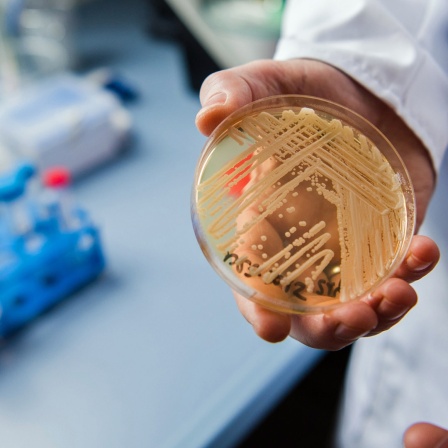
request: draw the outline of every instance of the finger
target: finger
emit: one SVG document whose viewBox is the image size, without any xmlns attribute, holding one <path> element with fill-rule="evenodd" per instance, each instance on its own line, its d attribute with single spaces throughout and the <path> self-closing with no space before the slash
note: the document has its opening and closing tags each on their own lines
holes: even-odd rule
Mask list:
<svg viewBox="0 0 448 448">
<path fill-rule="evenodd" d="M 405 433 L 403 441 L 405 448 L 448 448 L 448 431 L 435 425 L 427 423 L 416 423 L 409 428 Z"/>
<path fill-rule="evenodd" d="M 234 292 L 234 294 L 239 310 L 248 322 L 252 325 L 254 330 L 259 337 L 269 342 L 279 342 L 285 339 L 290 334 L 291 319 L 289 315 L 275 312 L 262 307 L 256 303 L 249 300 Z"/>
<path fill-rule="evenodd" d="M 408 282 L 412 282 L 420 279 L 430 272 L 436 265 L 440 257 L 440 252 L 438 247 L 434 241 L 425 236 L 419 235 L 415 235 L 412 240 L 408 254 L 405 260 L 396 272 L 395 276 L 405 280 Z"/>
<path fill-rule="evenodd" d="M 291 335 L 292 337 L 313 348 L 329 350 L 338 350 L 349 345 L 355 341 L 371 332 L 378 324 L 376 313 L 368 304 L 361 302 L 354 302 L 346 304 L 327 313 L 314 315 L 292 316 L 292 322 Z"/>
<path fill-rule="evenodd" d="M 376 313 L 378 321 L 377 326 L 367 335 L 372 336 L 382 332 L 390 328 L 403 318 L 406 314 L 417 302 L 417 295 L 415 291 L 404 279 L 393 278 L 388 280 L 375 291 L 371 294 L 361 300 L 370 306 L 372 310 Z"/>
</svg>

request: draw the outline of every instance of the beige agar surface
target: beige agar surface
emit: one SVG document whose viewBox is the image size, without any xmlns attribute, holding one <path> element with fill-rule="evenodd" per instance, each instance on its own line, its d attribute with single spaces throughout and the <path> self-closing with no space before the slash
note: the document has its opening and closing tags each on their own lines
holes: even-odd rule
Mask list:
<svg viewBox="0 0 448 448">
<path fill-rule="evenodd" d="M 263 112 L 243 118 L 228 129 L 228 133 L 211 148 L 197 185 L 197 213 L 203 227 L 207 244 L 220 264 L 219 269 L 227 270 L 226 276 L 244 284 L 243 293 L 255 299 L 267 298 L 273 308 L 304 311 L 330 306 L 360 297 L 385 277 L 402 251 L 408 219 L 401 179 L 375 145 L 366 137 L 339 120 L 319 114 L 309 107 L 294 111 Z"/>
</svg>

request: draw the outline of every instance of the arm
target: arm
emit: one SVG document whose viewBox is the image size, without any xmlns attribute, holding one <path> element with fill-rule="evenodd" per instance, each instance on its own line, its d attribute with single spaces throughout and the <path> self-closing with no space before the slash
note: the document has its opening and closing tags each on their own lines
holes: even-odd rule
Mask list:
<svg viewBox="0 0 448 448">
<path fill-rule="evenodd" d="M 274 58 L 281 60 L 296 58 L 306 58 L 320 60 L 339 69 L 354 79 L 392 108 L 414 132 L 430 151 L 436 168 L 438 168 L 448 142 L 448 88 L 446 55 L 448 51 L 447 27 L 448 3 L 443 0 L 415 0 L 411 2 L 403 2 L 395 0 L 350 0 L 342 4 L 331 0 L 317 0 L 312 3 L 305 0 L 290 0 L 285 11 L 282 35 Z"/>
<path fill-rule="evenodd" d="M 201 100 L 203 107 L 198 114 L 196 122 L 199 130 L 207 135 L 229 114 L 250 101 L 277 94 L 300 93 L 324 98 L 345 105 L 367 118 L 386 134 L 402 156 L 411 174 L 417 197 L 418 224 L 422 221 L 435 184 L 434 164 L 426 144 L 411 130 L 410 126 L 392 106 L 339 68 L 320 61 L 307 59 L 294 59 L 285 61 L 259 61 L 214 74 L 205 81 L 201 91 Z M 408 257 L 396 274 L 396 278 L 391 279 L 372 295 L 359 302 L 354 302 L 329 313 L 310 316 L 291 316 L 272 312 L 236 295 L 238 305 L 242 313 L 253 326 L 258 335 L 269 341 L 279 341 L 290 335 L 310 346 L 335 350 L 349 344 L 362 336 L 376 334 L 389 328 L 401 319 L 416 302 L 416 295 L 410 283 L 428 273 L 438 261 L 439 253 L 435 243 L 424 237 L 415 237 Z"/>
</svg>

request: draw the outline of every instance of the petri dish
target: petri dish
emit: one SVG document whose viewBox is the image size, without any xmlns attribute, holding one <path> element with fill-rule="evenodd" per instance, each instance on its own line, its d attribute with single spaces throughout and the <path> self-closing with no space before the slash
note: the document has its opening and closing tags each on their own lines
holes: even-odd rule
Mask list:
<svg viewBox="0 0 448 448">
<path fill-rule="evenodd" d="M 410 178 L 402 160 L 388 139 L 374 126 L 359 115 L 340 105 L 317 98 L 298 95 L 268 97 L 247 105 L 232 114 L 220 124 L 206 142 L 197 165 L 191 202 L 193 227 L 200 246 L 211 266 L 239 294 L 268 308 L 289 313 L 313 313 L 322 312 L 367 295 L 393 274 L 406 255 L 415 227 L 415 198 Z"/>
</svg>

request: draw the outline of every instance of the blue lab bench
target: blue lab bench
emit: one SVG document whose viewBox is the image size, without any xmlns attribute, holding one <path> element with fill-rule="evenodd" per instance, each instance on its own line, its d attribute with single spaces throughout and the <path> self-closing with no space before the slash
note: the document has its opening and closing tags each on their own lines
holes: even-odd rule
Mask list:
<svg viewBox="0 0 448 448">
<path fill-rule="evenodd" d="M 274 345 L 260 340 L 238 311 L 230 291 L 207 263 L 196 241 L 190 220 L 190 194 L 195 166 L 205 140 L 194 127 L 194 118 L 199 108 L 198 96 L 190 91 L 185 76 L 181 51 L 173 44 L 151 39 L 146 32 L 145 1 L 98 0 L 82 3 L 76 44 L 83 66 L 90 71 L 101 63 L 121 72 L 138 88 L 139 98 L 128 106 L 133 120 L 134 136 L 131 147 L 116 160 L 75 182 L 72 194 L 93 216 L 99 227 L 107 258 L 107 266 L 102 275 L 58 306 L 38 318 L 3 345 L 0 351 L 0 444 L 5 447 L 62 448 L 186 448 L 231 447 L 255 425 L 310 369 L 323 354 L 290 340 Z"/>
</svg>

